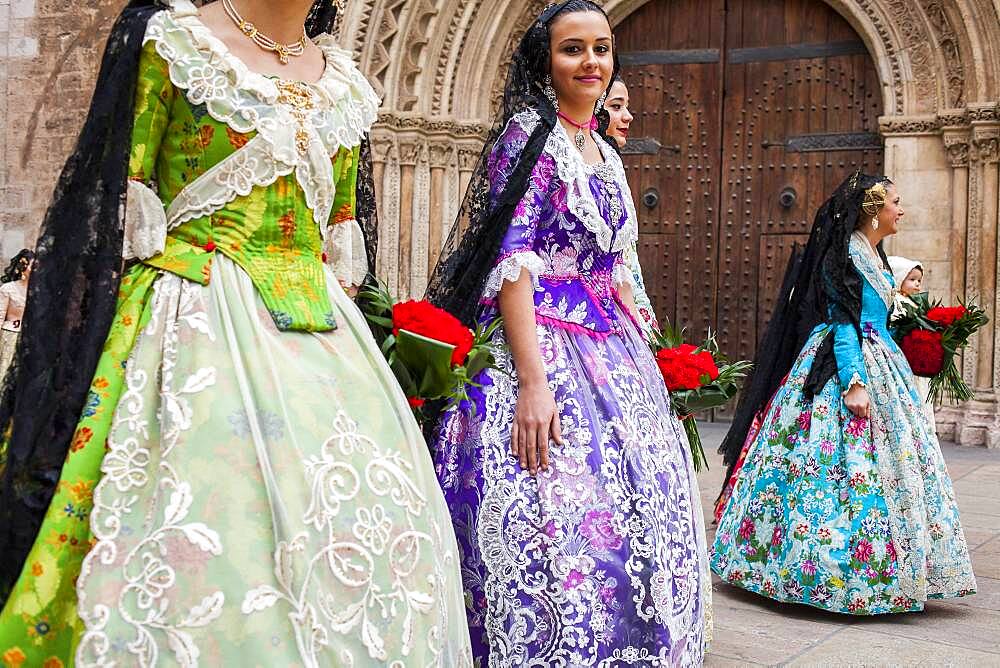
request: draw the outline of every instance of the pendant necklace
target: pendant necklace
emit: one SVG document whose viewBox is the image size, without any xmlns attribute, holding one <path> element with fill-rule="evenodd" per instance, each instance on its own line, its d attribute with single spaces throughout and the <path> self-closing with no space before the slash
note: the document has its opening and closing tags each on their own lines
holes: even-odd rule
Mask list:
<svg viewBox="0 0 1000 668">
<path fill-rule="evenodd" d="M 276 53 L 281 64 L 287 65 L 290 57 L 298 57 L 304 55 L 307 37 L 303 29 L 303 35 L 298 41 L 288 44 L 280 43 L 261 33 L 255 25 L 243 19 L 233 4 L 233 0 L 222 0 L 223 7 L 226 13 L 244 35 L 251 39 L 257 46 L 263 50 Z"/>
<path fill-rule="evenodd" d="M 578 129 L 574 137 L 574 142 L 578 150 L 582 153 L 585 147 L 586 137 L 584 129 L 592 131 L 598 128 L 596 116 L 592 116 L 588 122 L 584 123 L 578 123 L 561 112 L 557 112 L 559 117 Z"/>
</svg>

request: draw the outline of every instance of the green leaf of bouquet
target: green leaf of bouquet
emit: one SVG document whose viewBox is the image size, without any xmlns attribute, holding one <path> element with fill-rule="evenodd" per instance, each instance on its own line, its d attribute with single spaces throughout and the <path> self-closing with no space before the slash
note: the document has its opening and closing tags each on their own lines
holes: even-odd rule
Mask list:
<svg viewBox="0 0 1000 668">
<path fill-rule="evenodd" d="M 479 373 L 485 369 L 493 365 L 495 361 L 492 353 L 488 347 L 484 346 L 473 349 L 466 363 L 467 375 L 470 379 L 475 377 Z"/>
<path fill-rule="evenodd" d="M 396 348 L 397 356 L 407 367 L 415 378 L 419 378 L 419 396 L 426 398 L 437 398 L 448 395 L 452 389 L 452 380 L 451 357 L 455 347 L 451 345 L 405 330 L 400 330 L 397 340 Z"/>
<path fill-rule="evenodd" d="M 407 365 L 393 353 L 389 361 L 390 367 L 404 392 L 407 397 L 419 396 L 419 389 Z"/>
</svg>

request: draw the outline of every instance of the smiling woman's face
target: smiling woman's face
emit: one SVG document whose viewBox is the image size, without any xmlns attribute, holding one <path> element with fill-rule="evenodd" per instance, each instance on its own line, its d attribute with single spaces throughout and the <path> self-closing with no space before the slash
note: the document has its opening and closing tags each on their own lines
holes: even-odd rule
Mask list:
<svg viewBox="0 0 1000 668">
<path fill-rule="evenodd" d="M 562 109 L 577 110 L 594 106 L 599 97 L 606 91 L 614 69 L 613 54 L 613 40 L 610 26 L 603 14 L 595 11 L 578 11 L 559 15 L 550 26 L 550 49 L 551 53 L 550 70 L 554 87 Z"/>
<path fill-rule="evenodd" d="M 620 148 L 624 146 L 628 138 L 629 131 L 633 116 L 629 109 L 629 100 L 628 89 L 622 81 L 618 79 L 611 87 L 604 107 L 608 112 L 610 120 L 608 128 L 608 135 L 613 138 Z"/>
</svg>

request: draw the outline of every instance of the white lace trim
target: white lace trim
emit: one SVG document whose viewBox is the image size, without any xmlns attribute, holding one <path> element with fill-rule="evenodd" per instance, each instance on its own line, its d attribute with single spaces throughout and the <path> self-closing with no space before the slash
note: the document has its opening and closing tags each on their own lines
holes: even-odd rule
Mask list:
<svg viewBox="0 0 1000 668">
<path fill-rule="evenodd" d="M 513 283 L 520 279 L 523 269 L 528 271 L 535 289 L 539 288 L 539 276 L 547 271 L 547 266 L 540 256 L 532 251 L 520 251 L 512 254 L 500 261 L 494 268 L 488 277 L 482 299 L 494 299 L 499 293 L 505 281 Z"/>
<path fill-rule="evenodd" d="M 144 260 L 164 252 L 167 230 L 167 220 L 162 201 L 149 187 L 137 181 L 129 180 L 127 185 L 126 210 L 124 220 L 124 236 L 122 252 L 123 259 L 128 260 L 135 259 Z"/>
<path fill-rule="evenodd" d="M 142 350 L 134 347 L 125 370 L 125 390 L 117 405 L 107 443 L 108 450 L 101 464 L 102 477 L 94 490 L 90 526 L 96 542 L 83 561 L 76 585 L 79 616 L 86 628 L 75 653 L 76 666 L 92 667 L 112 665 L 113 642 L 106 631 L 112 616 L 117 614 L 135 636 L 127 648 L 138 665 L 156 666 L 161 652 L 153 632 L 165 632 L 175 663 L 188 668 L 197 667 L 200 652 L 188 629 L 206 626 L 221 616 L 226 599 L 221 589 L 212 592 L 174 623 L 170 621 L 178 612 L 171 602 L 170 591 L 177 578 L 175 568 L 162 557 L 162 541 L 169 536 L 181 536 L 199 551 L 217 557 L 224 552 L 218 532 L 188 517 L 193 499 L 190 483 L 179 478 L 168 456 L 192 425 L 191 398 L 215 386 L 217 370 L 214 366 L 202 367 L 182 379 L 174 375 L 181 342 L 199 334 L 213 341 L 215 336 L 203 314 L 206 309 L 199 290 L 185 290 L 186 281 L 170 274 L 155 286 L 150 320 L 143 331 L 143 337 L 162 336 L 162 364 L 159 375 L 152 378 L 137 360 Z M 119 539 L 123 527 L 131 521 L 138 495 L 131 495 L 153 480 L 168 500 L 161 514 L 146 517 L 145 536 L 132 550 L 124 551 Z M 119 572 L 122 586 L 118 607 L 114 611 L 102 600 L 88 599 L 88 583 L 95 572 L 110 569 Z M 152 439 L 146 418 L 148 390 L 152 385 L 159 385 L 159 397 L 165 409 Z"/>
<path fill-rule="evenodd" d="M 615 285 L 620 286 L 629 285 L 635 292 L 638 288 L 633 269 L 624 263 L 619 262 L 614 265 L 612 276 L 612 281 Z"/>
<path fill-rule="evenodd" d="M 323 251 L 327 254 L 327 263 L 331 268 L 341 285 L 347 287 L 358 287 L 362 285 L 369 271 L 368 262 L 363 233 L 359 224 L 355 219 L 345 221 L 330 225 Z"/>
<path fill-rule="evenodd" d="M 567 208 L 596 238 L 599 247 L 606 252 L 621 252 L 638 239 L 637 216 L 622 162 L 616 152 L 594 132 L 592 136 L 605 158 L 605 164 L 613 176 L 625 206 L 627 218 L 623 226 L 616 234 L 601 214 L 590 188 L 589 177 L 595 173 L 594 166 L 585 164 L 578 149 L 574 146 L 562 125 L 557 123 L 547 140 L 545 150 L 554 159 L 559 180 L 567 185 Z M 539 121 L 537 112 L 529 109 L 515 115 L 514 119 L 529 136 Z"/>
<path fill-rule="evenodd" d="M 846 396 L 855 386 L 859 386 L 863 388 L 867 388 L 867 384 L 862 380 L 860 374 L 856 370 L 853 374 L 845 389 L 841 392 L 842 396 Z"/>
<path fill-rule="evenodd" d="M 207 216 L 221 209 L 237 197 L 249 195 L 254 187 L 265 187 L 295 170 L 294 166 L 278 162 L 270 154 L 271 146 L 258 134 L 243 147 L 225 158 L 182 189 L 171 202 L 166 215 L 169 230 L 188 221 Z M 317 223 L 328 220 L 333 199 L 314 210 L 314 217 Z M 326 225 L 320 224 L 320 233 L 325 233 Z M 332 182 L 332 168 L 326 160 L 330 176 Z M 312 206 L 306 191 L 307 205 Z"/>
<path fill-rule="evenodd" d="M 279 176 L 294 172 L 316 221 L 323 228 L 328 219 L 335 193 L 330 158 L 340 149 L 358 145 L 376 120 L 380 100 L 371 86 L 354 64 L 350 53 L 337 47 L 330 36 L 324 35 L 314 40 L 326 57 L 326 70 L 318 82 L 302 86 L 320 102 L 304 115 L 282 94 L 278 81 L 248 69 L 198 18 L 196 7 L 188 0 L 174 0 L 171 10 L 158 13 L 150 21 L 143 42 L 155 41 L 157 53 L 167 62 L 171 81 L 193 105 L 203 105 L 213 118 L 244 134 L 255 131 L 267 145 L 267 150 L 259 152 L 263 159 L 277 164 L 254 166 L 254 185 L 267 185 Z M 243 164 L 237 171 L 247 175 L 251 171 Z M 272 181 L 259 184 L 266 174 Z"/>
<path fill-rule="evenodd" d="M 873 249 L 871 245 L 862 232 L 856 230 L 851 238 L 849 247 L 851 258 L 856 268 L 875 290 L 887 307 L 891 309 L 894 301 L 895 287 L 886 275 L 884 266 L 881 259 Z"/>
</svg>

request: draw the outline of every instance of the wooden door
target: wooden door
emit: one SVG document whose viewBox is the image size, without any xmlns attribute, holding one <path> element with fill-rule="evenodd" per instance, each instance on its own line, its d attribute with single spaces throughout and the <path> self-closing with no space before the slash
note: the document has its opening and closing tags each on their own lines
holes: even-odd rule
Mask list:
<svg viewBox="0 0 1000 668">
<path fill-rule="evenodd" d="M 883 153 L 876 126 L 882 99 L 875 67 L 862 42 L 847 22 L 821 0 L 651 0 L 615 29 L 635 117 L 625 160 L 640 219 L 640 255 L 649 292 L 659 315 L 689 327 L 692 338 L 703 336 L 710 325 L 717 330 L 726 354 L 751 359 L 768 320 L 793 243 L 805 241 L 816 210 L 839 183 L 859 167 L 871 173 L 881 170 Z"/>
</svg>

